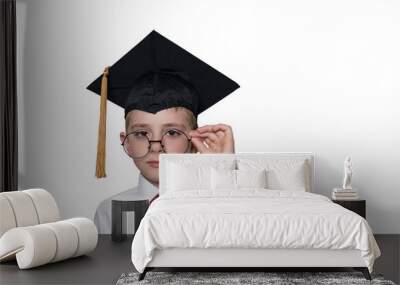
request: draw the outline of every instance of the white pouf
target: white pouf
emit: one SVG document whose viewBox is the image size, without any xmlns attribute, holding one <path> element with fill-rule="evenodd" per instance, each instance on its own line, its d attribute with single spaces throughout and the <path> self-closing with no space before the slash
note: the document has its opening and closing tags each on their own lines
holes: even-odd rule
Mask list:
<svg viewBox="0 0 400 285">
<path fill-rule="evenodd" d="M 21 191 L 7 192 L 0 193 L 0 212 L 1 216 L 0 231 L 0 262 L 16 259 L 20 269 L 26 269 L 86 254 L 95 249 L 98 241 L 98 234 L 97 229 L 92 220 L 85 218 L 74 218 L 60 221 L 58 206 L 50 193 L 43 189 L 38 188 Z"/>
</svg>

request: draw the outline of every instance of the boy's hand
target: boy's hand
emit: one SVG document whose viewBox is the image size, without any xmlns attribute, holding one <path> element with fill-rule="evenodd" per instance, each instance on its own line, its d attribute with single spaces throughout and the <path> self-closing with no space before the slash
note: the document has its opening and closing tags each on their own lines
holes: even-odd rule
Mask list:
<svg viewBox="0 0 400 285">
<path fill-rule="evenodd" d="M 199 128 L 195 130 L 189 131 L 189 136 L 191 136 L 191 141 L 195 148 L 201 153 L 234 153 L 234 141 L 233 134 L 232 130 L 230 126 L 225 124 L 218 124 L 214 125 L 206 125 Z"/>
</svg>

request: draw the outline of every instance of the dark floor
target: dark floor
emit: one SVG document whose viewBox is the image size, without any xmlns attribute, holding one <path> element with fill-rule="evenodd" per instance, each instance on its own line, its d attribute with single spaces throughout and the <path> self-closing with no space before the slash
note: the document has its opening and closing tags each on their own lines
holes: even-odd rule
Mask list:
<svg viewBox="0 0 400 285">
<path fill-rule="evenodd" d="M 86 256 L 82 256 L 26 270 L 19 270 L 15 261 L 0 264 L 0 285 L 17 284 L 115 284 L 119 277 L 124 272 L 130 272 L 135 270 L 130 259 L 131 239 L 120 243 L 110 241 L 112 236 L 106 235 L 100 235 L 96 250 Z"/>
<path fill-rule="evenodd" d="M 27 270 L 19 270 L 15 261 L 0 264 L 0 285 L 13 284 L 115 284 L 121 274 L 124 272 L 135 271 L 130 259 L 131 238 L 123 242 L 119 243 L 112 242 L 110 236 L 106 235 L 101 235 L 96 250 L 87 256 L 83 256 Z M 385 278 L 393 281 L 399 284 L 400 274 L 400 235 L 376 235 L 375 237 L 383 254 L 376 262 L 374 268 L 374 272 L 384 274 Z"/>
</svg>

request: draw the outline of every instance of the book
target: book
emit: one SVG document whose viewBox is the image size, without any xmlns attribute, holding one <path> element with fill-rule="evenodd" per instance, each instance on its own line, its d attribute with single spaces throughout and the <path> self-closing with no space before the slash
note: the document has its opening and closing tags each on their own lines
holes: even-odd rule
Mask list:
<svg viewBox="0 0 400 285">
<path fill-rule="evenodd" d="M 351 197 L 358 196 L 358 193 L 332 193 L 332 195 L 339 197 Z"/>
<path fill-rule="evenodd" d="M 358 192 L 357 189 L 347 189 L 339 188 L 335 188 L 334 187 L 333 192 L 338 193 L 356 193 Z"/>
<path fill-rule="evenodd" d="M 358 195 L 348 196 L 343 196 L 332 194 L 332 199 L 335 200 L 359 200 L 359 196 Z"/>
<path fill-rule="evenodd" d="M 355 198 L 351 197 L 350 199 L 350 197 L 338 198 L 333 198 L 332 196 L 332 200 L 343 201 L 356 201 L 361 199 L 359 198 Z"/>
</svg>

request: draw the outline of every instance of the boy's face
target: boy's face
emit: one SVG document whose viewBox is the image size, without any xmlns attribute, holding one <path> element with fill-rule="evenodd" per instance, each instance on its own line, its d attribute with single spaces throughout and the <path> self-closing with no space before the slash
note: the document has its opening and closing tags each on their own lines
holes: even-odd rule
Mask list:
<svg viewBox="0 0 400 285">
<path fill-rule="evenodd" d="M 122 144 L 127 134 L 137 131 L 142 132 L 148 136 L 150 140 L 160 140 L 165 133 L 173 129 L 181 131 L 187 134 L 192 128 L 190 127 L 188 114 L 186 110 L 182 108 L 177 109 L 173 108 L 169 108 L 160 111 L 155 114 L 139 110 L 132 110 L 127 116 L 129 121 L 127 125 L 128 129 L 124 132 L 120 132 L 120 139 Z M 134 163 L 138 168 L 143 176 L 154 185 L 158 186 L 159 180 L 159 168 L 158 164 L 159 160 L 159 155 L 163 150 L 159 142 L 153 142 L 148 153 L 144 157 L 133 159 Z M 195 148 L 191 145 L 190 146 L 189 152 L 194 152 Z M 151 163 L 151 161 L 155 162 L 157 163 Z"/>
</svg>

